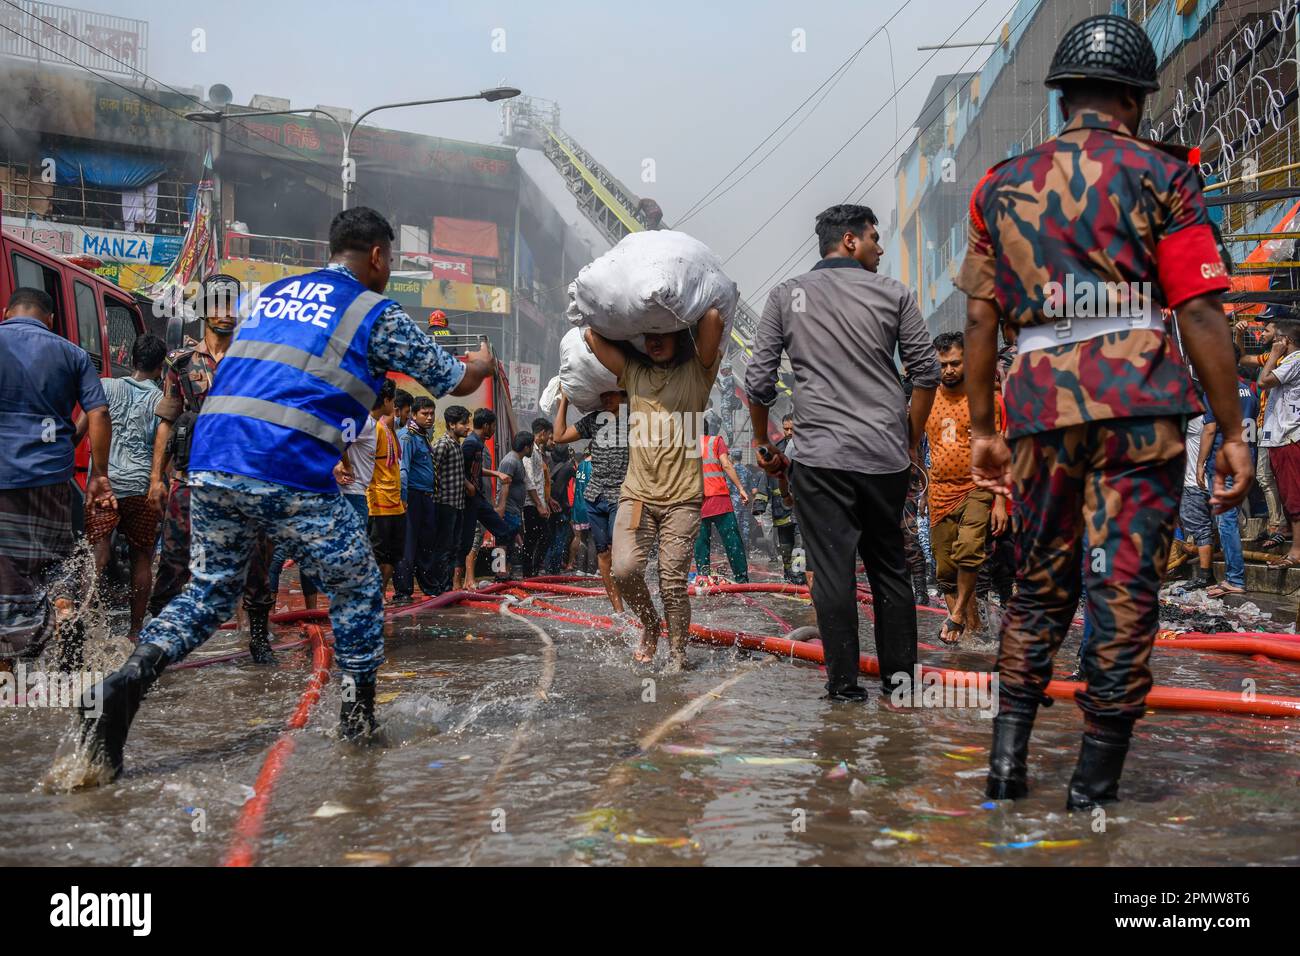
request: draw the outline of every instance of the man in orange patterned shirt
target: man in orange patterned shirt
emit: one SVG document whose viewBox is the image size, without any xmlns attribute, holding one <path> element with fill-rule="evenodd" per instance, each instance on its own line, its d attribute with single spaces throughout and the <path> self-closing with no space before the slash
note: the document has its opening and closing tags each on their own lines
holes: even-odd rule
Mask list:
<svg viewBox="0 0 1300 956">
<path fill-rule="evenodd" d="M 949 613 L 939 637 L 947 644 L 957 644 L 965 630 L 980 628 L 979 610 L 974 598 L 977 575 L 987 556 L 989 533 L 999 537 L 1007 528 L 1007 505 L 1005 497 L 975 486 L 971 471 L 971 417 L 966 392 L 964 369 L 964 340 L 960 331 L 938 335 L 934 343 L 941 369 L 941 382 L 926 424 L 931 459 L 928 492 L 931 538 L 937 576 Z"/>
</svg>

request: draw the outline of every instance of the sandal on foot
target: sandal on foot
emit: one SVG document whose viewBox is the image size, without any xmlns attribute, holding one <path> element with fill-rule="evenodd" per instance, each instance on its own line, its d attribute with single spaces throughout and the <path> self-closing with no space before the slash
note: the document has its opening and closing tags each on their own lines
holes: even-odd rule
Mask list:
<svg viewBox="0 0 1300 956">
<path fill-rule="evenodd" d="M 1214 598 L 1220 598 L 1229 595 L 1238 595 L 1246 593 L 1246 589 L 1226 582 L 1223 582 L 1210 587 L 1206 592 L 1207 597 Z"/>
<path fill-rule="evenodd" d="M 939 634 L 939 639 L 945 644 L 949 646 L 954 646 L 958 645 L 966 629 L 965 624 L 957 621 L 949 616 L 944 623 Z M 955 634 L 951 639 L 946 635 Z"/>
<path fill-rule="evenodd" d="M 1294 557 L 1288 553 L 1268 562 L 1266 566 L 1274 568 L 1293 568 L 1300 567 L 1300 558 Z"/>
</svg>

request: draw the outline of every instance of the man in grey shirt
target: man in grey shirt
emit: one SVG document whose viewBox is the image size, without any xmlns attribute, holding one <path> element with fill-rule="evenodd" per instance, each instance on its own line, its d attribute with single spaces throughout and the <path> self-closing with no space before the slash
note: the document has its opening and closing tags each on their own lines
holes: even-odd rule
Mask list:
<svg viewBox="0 0 1300 956">
<path fill-rule="evenodd" d="M 496 510 L 508 526 L 509 538 L 498 538 L 496 546 L 505 547 L 512 552 L 510 562 L 511 568 L 516 564 L 518 535 L 523 525 L 525 504 L 528 492 L 528 478 L 524 462 L 532 453 L 534 446 L 533 433 L 520 431 L 512 440 L 512 450 L 501 459 L 498 470 L 501 475 Z"/>
<path fill-rule="evenodd" d="M 779 474 L 791 464 L 770 442 L 767 407 L 775 400 L 777 371 L 783 350 L 789 355 L 794 377 L 794 422 L 799 441 L 790 480 L 812 580 L 812 595 L 826 658 L 828 699 L 864 701 L 867 692 L 857 683 L 859 650 L 855 564 L 860 553 L 873 594 L 876 645 L 885 693 L 891 692 L 900 673 L 911 679 L 916 659 L 916 613 L 906 567 L 901 521 L 909 479 L 941 373 L 928 332 L 909 288 L 875 272 L 882 254 L 875 216 L 867 206 L 837 205 L 818 215 L 816 227 L 822 259 L 809 273 L 781 283 L 772 290 L 759 324 L 745 382 L 760 465 L 770 474 Z M 894 355 L 899 354 L 914 382 L 910 411 Z"/>
</svg>

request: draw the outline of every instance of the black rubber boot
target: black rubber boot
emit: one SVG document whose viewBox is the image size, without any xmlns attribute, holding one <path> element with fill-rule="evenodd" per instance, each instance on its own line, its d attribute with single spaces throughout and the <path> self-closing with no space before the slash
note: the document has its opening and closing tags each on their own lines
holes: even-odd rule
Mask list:
<svg viewBox="0 0 1300 956">
<path fill-rule="evenodd" d="M 1119 783 L 1129 746 L 1129 738 L 1112 735 L 1103 736 L 1087 731 L 1083 736 L 1077 765 L 1068 787 L 1066 808 L 1071 811 L 1092 809 L 1097 806 L 1117 801 Z"/>
<path fill-rule="evenodd" d="M 165 648 L 156 644 L 144 643 L 138 645 L 123 666 L 84 693 L 81 702 L 81 739 L 91 761 L 104 763 L 110 770 L 114 779 L 121 773 L 123 766 L 123 752 L 129 729 L 143 698 L 167 665 Z"/>
<path fill-rule="evenodd" d="M 249 650 L 253 662 L 257 664 L 271 664 L 275 662 L 276 658 L 271 645 L 269 626 L 269 611 L 249 612 L 250 633 Z"/>
<path fill-rule="evenodd" d="M 342 740 L 358 740 L 373 735 L 378 726 L 374 713 L 376 685 L 372 677 L 368 683 L 349 675 L 344 675 L 342 682 L 343 700 L 341 705 L 339 734 Z"/>
<path fill-rule="evenodd" d="M 1034 713 L 1010 712 L 994 717 L 994 734 L 990 754 L 990 764 L 985 793 L 986 797 L 993 800 L 1018 799 L 1027 795 L 1027 758 L 1029 743 L 1035 717 Z"/>
<path fill-rule="evenodd" d="M 917 606 L 928 606 L 929 600 L 926 583 L 926 576 L 924 572 L 916 573 L 912 573 L 912 582 L 915 602 Z"/>
</svg>

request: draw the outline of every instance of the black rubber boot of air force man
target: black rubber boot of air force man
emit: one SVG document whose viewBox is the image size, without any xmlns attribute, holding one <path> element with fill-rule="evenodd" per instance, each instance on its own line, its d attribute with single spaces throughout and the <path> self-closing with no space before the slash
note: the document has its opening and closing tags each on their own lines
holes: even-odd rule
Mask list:
<svg viewBox="0 0 1300 956">
<path fill-rule="evenodd" d="M 985 794 L 988 799 L 1018 799 L 1027 795 L 1027 755 L 1035 714 L 1014 711 L 997 715 L 994 719 L 994 734 L 990 754 L 990 764 Z"/>
<path fill-rule="evenodd" d="M 1091 729 L 1083 735 L 1078 761 L 1067 791 L 1067 810 L 1085 810 L 1117 801 L 1119 783 L 1130 742 L 1127 734 L 1099 734 Z"/>
<path fill-rule="evenodd" d="M 342 740 L 357 740 L 373 735 L 378 726 L 374 713 L 376 684 L 372 674 L 367 681 L 349 674 L 344 674 L 342 680 L 342 700 L 339 733 Z"/>
<path fill-rule="evenodd" d="M 144 643 L 137 646 L 122 667 L 85 692 L 81 701 L 81 739 L 90 760 L 108 766 L 114 779 L 121 773 L 123 766 L 123 753 L 129 729 L 143 698 L 167 665 L 166 650 L 158 644 Z"/>
<path fill-rule="evenodd" d="M 274 663 L 276 659 L 271 644 L 269 626 L 269 610 L 249 613 L 250 636 L 249 651 L 253 662 L 259 664 L 269 664 Z"/>
</svg>

